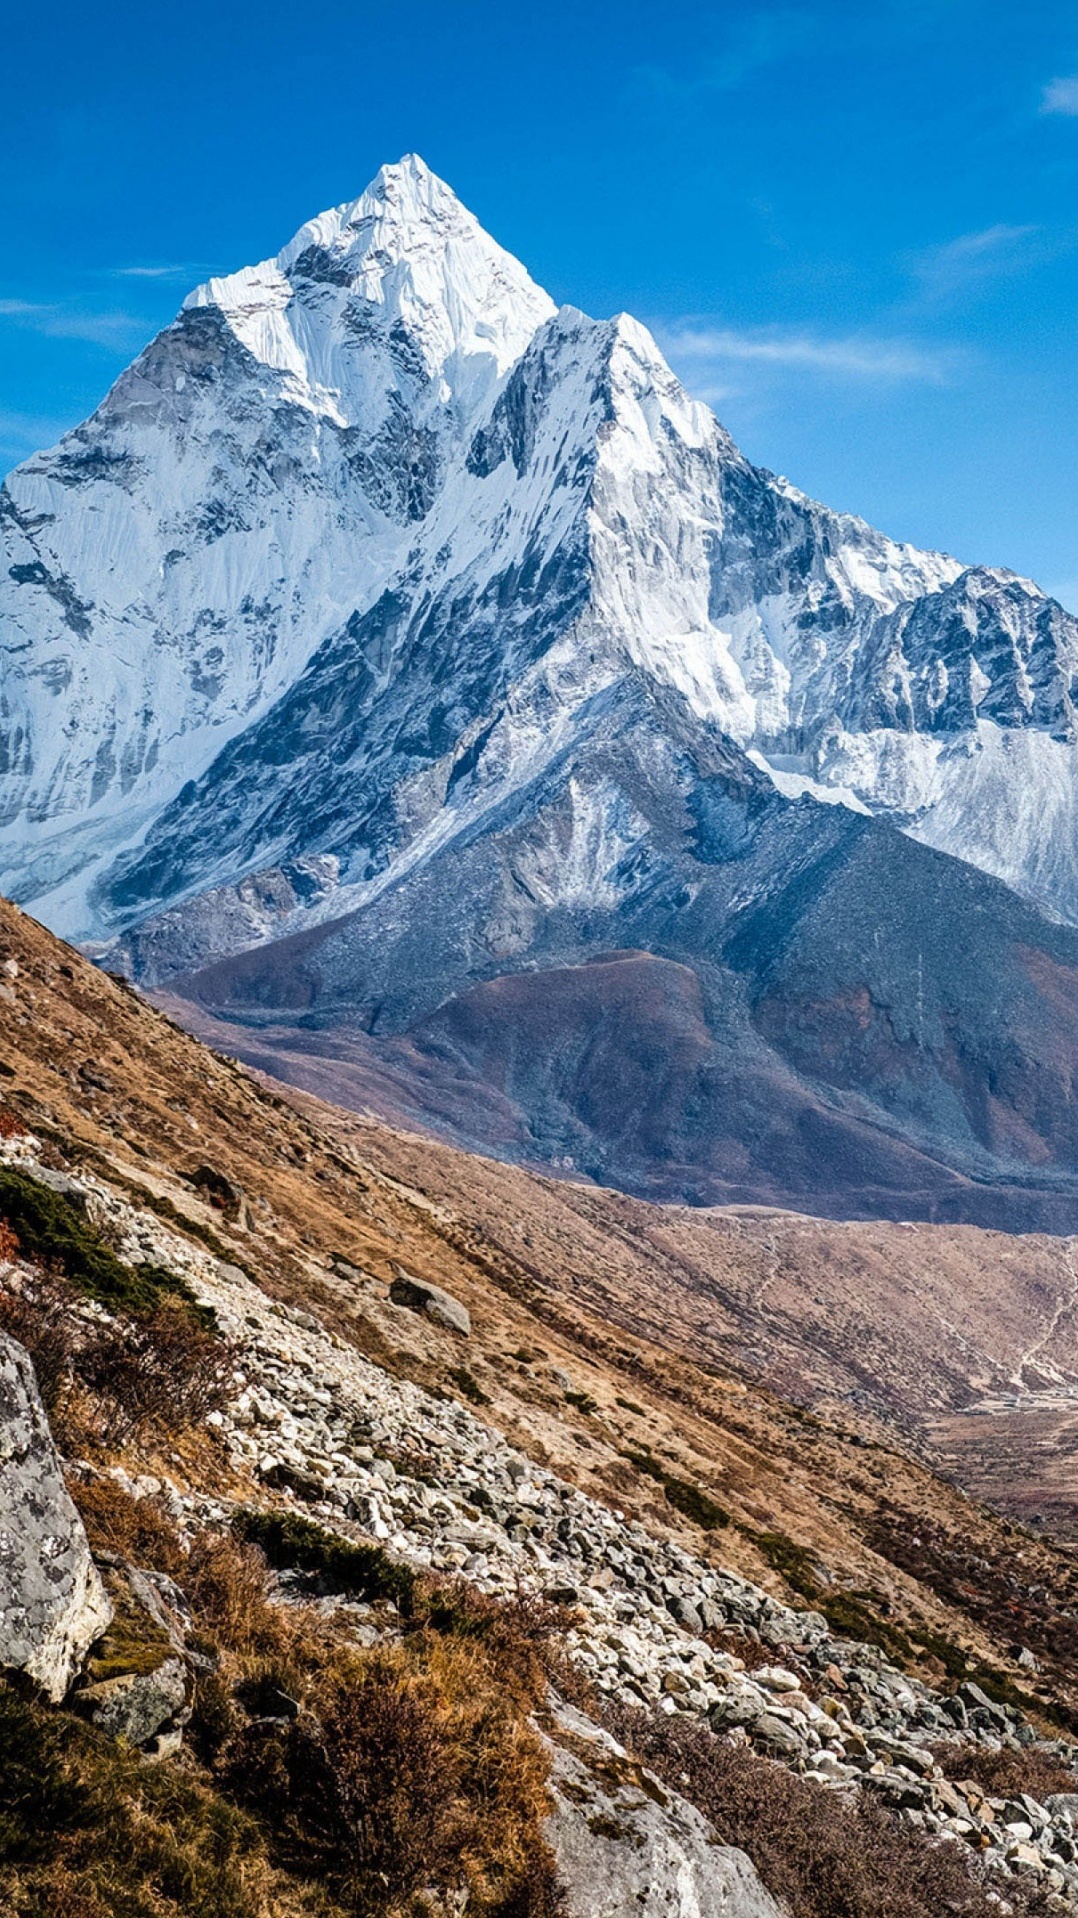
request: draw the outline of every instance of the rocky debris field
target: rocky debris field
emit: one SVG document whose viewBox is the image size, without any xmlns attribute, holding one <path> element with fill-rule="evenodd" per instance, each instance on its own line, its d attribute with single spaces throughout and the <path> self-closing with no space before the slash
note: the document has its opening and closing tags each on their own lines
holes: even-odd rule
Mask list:
<svg viewBox="0 0 1078 1918">
<path fill-rule="evenodd" d="M 305 1312 L 271 1301 L 248 1274 L 194 1245 L 93 1175 L 59 1175 L 132 1266 L 146 1261 L 176 1273 L 215 1316 L 237 1357 L 227 1403 L 207 1417 L 240 1480 L 260 1486 L 267 1506 L 295 1510 L 353 1541 L 375 1541 L 402 1566 L 460 1575 L 484 1593 L 507 1596 L 533 1592 L 568 1608 L 567 1655 L 599 1698 L 697 1720 L 838 1793 L 873 1793 L 912 1827 L 970 1846 L 1002 1882 L 1013 1873 L 1033 1875 L 1065 1908 L 1078 1910 L 1078 1776 L 1074 1794 L 998 1799 L 961 1774 L 963 1751 L 1038 1748 L 1058 1761 L 1078 1764 L 1078 1750 L 1043 1739 L 1015 1707 L 994 1701 L 971 1682 L 947 1696 L 898 1670 L 877 1648 L 834 1637 L 820 1613 L 791 1609 L 738 1575 L 716 1568 L 540 1467 L 464 1406 L 389 1375 Z M 113 1679 L 84 1705 L 101 1723 L 154 1724 L 144 1733 L 157 1757 L 177 1747 L 182 1731 L 182 1654 L 169 1644 L 151 1685 Z M 134 1496 L 163 1495 L 178 1522 L 190 1529 L 231 1521 L 238 1501 L 149 1477 L 135 1479 L 113 1468 Z M 43 1165 L 33 1138 L 0 1139 L 0 1159 L 56 1187 L 58 1175 Z M 373 1611 L 351 1605 L 356 1633 L 375 1632 Z M 751 1668 L 723 1642 L 752 1649 Z M 945 1773 L 938 1760 L 943 1746 L 951 1747 Z"/>
</svg>

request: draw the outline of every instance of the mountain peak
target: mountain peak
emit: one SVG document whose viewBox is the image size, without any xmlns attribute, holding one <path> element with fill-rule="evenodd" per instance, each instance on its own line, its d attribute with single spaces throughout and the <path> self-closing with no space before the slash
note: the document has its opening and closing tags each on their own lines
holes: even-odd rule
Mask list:
<svg viewBox="0 0 1078 1918">
<path fill-rule="evenodd" d="M 384 326 L 400 322 L 433 380 L 455 359 L 468 365 L 467 385 L 484 372 L 500 376 L 520 356 L 537 329 L 555 311 L 553 303 L 514 257 L 497 244 L 445 183 L 415 154 L 383 166 L 361 196 L 325 211 L 304 224 L 275 258 L 201 285 L 185 300 L 185 308 L 216 307 L 255 357 L 310 384 L 312 360 L 317 366 L 315 384 L 335 391 L 341 388 L 340 335 L 353 339 L 361 305 Z M 449 386 L 459 387 L 461 364 Z"/>
<path fill-rule="evenodd" d="M 399 162 L 384 164 L 360 196 L 319 214 L 302 226 L 274 262 L 286 274 L 312 247 L 343 252 L 369 252 L 371 239 L 394 252 L 408 253 L 421 246 L 432 232 L 443 239 L 450 233 L 462 234 L 494 245 L 448 184 L 435 174 L 417 154 L 406 154 Z"/>
</svg>

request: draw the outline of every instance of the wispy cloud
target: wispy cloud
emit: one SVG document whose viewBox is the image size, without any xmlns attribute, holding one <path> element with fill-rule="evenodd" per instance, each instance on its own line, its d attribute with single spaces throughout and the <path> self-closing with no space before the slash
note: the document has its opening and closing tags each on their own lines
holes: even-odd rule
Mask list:
<svg viewBox="0 0 1078 1918">
<path fill-rule="evenodd" d="M 755 10 L 733 24 L 724 42 L 713 46 L 694 46 L 691 71 L 681 73 L 665 65 L 649 64 L 638 66 L 630 73 L 629 90 L 635 97 L 673 104 L 683 104 L 737 89 L 755 73 L 798 50 L 810 37 L 813 17 L 806 11 L 789 8 Z"/>
<path fill-rule="evenodd" d="M 1014 272 L 1034 263 L 1045 251 L 1040 228 L 1032 224 L 997 224 L 961 235 L 952 240 L 925 250 L 911 259 L 911 271 L 923 294 L 932 299 L 947 298 L 974 285 Z"/>
<path fill-rule="evenodd" d="M 7 322 L 50 338 L 77 340 L 117 350 L 128 349 L 146 336 L 146 322 L 138 316 L 124 311 L 98 309 L 72 303 L 33 302 L 17 298 L 0 298 L 0 322 Z"/>
<path fill-rule="evenodd" d="M 748 363 L 777 372 L 800 371 L 839 379 L 886 384 L 915 381 L 943 384 L 959 364 L 955 350 L 931 347 L 912 339 L 879 337 L 866 334 L 828 336 L 804 330 L 744 329 L 689 323 L 664 330 L 664 350 L 676 361 L 705 364 L 712 368 Z"/>
<path fill-rule="evenodd" d="M 1041 113 L 1078 117 L 1078 74 L 1054 78 L 1043 90 L 1041 105 Z"/>
<path fill-rule="evenodd" d="M 157 282 L 194 283 L 209 270 L 203 262 L 175 262 L 162 264 L 129 264 L 106 269 L 105 277 L 121 279 Z"/>
</svg>

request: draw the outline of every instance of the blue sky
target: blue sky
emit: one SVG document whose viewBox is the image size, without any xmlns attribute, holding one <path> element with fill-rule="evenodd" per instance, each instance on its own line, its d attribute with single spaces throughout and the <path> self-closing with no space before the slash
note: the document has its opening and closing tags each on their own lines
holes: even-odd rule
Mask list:
<svg viewBox="0 0 1078 1918">
<path fill-rule="evenodd" d="M 407 5 L 186 0 L 182 8 L 43 0 L 8 12 L 4 34 L 9 87 L 0 134 L 0 470 L 77 421 L 198 279 L 271 254 L 315 211 L 359 193 L 382 161 L 416 149 L 555 295 L 600 316 L 625 308 L 650 323 L 688 386 L 710 401 L 750 456 L 899 536 L 1026 572 L 1078 609 L 1078 8 L 1051 0 L 914 0 L 767 6 L 553 0 L 541 8 L 477 0 Z"/>
</svg>

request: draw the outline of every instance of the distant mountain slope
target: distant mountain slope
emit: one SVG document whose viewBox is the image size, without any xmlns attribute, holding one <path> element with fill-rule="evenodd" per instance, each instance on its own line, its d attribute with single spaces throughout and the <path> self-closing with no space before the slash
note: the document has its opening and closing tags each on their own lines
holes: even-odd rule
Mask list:
<svg viewBox="0 0 1078 1918">
<path fill-rule="evenodd" d="M 257 1027 L 291 1022 L 309 1086 L 346 1101 L 355 1096 L 343 1059 L 394 1076 L 398 1112 L 423 1117 L 479 1147 L 535 1159 L 654 1197 L 710 1202 L 750 1198 L 841 1215 L 940 1216 L 1072 1231 L 1078 1219 L 1078 1113 L 1071 1092 L 1078 1055 L 1078 933 L 1052 924 L 989 877 L 847 809 L 784 800 L 723 735 L 629 685 L 596 699 L 568 751 L 479 830 L 464 830 L 348 916 L 237 955 L 173 982 L 183 994 L 254 1031 L 234 1041 L 249 1056 L 266 1058 Z M 130 948 L 135 970 L 154 970 L 150 938 Z M 275 1067 L 289 1076 L 287 1041 Z"/>
</svg>

